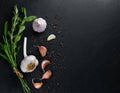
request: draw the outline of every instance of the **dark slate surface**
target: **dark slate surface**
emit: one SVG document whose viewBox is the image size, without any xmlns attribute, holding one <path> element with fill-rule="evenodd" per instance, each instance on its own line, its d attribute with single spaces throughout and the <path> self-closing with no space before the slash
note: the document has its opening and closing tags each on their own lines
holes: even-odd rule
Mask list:
<svg viewBox="0 0 120 93">
<path fill-rule="evenodd" d="M 48 26 L 45 33 L 39 34 L 33 32 L 31 25 L 31 23 L 27 24 L 27 28 L 23 35 L 28 37 L 28 54 L 32 53 L 32 54 L 36 55 L 40 62 L 44 59 L 49 59 L 53 62 L 47 69 L 52 69 L 53 75 L 51 79 L 47 81 L 45 81 L 45 85 L 39 90 L 34 89 L 31 83 L 31 78 L 36 77 L 40 77 L 42 73 L 40 66 L 32 73 L 28 74 L 24 74 L 32 90 L 32 93 L 119 93 L 120 91 L 120 32 L 120 0 L 1 0 L 0 5 L 0 31 L 1 39 L 3 31 L 3 25 L 5 20 L 9 20 L 12 16 L 12 10 L 14 5 L 17 4 L 19 8 L 23 6 L 27 8 L 28 15 L 34 15 L 45 18 L 48 23 Z M 12 71 L 8 63 L 1 59 L 0 60 L 0 93 L 23 93 L 20 85 Z M 48 47 L 49 51 L 53 51 L 57 55 L 58 55 L 56 60 L 48 54 L 45 58 L 41 58 L 37 50 L 33 45 L 44 45 Z M 57 38 L 56 40 L 50 42 L 46 42 L 46 37 L 51 33 L 56 34 Z M 18 57 L 18 65 L 23 57 L 22 49 Z M 60 42 L 64 42 L 64 47 L 61 47 Z M 23 37 L 20 43 L 22 46 Z M 58 34 L 60 30 L 62 32 Z"/>
</svg>

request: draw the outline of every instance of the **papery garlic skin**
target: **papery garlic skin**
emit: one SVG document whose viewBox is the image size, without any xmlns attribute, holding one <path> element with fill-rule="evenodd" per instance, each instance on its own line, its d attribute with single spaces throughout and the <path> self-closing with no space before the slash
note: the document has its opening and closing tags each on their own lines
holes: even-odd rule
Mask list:
<svg viewBox="0 0 120 93">
<path fill-rule="evenodd" d="M 22 72 L 26 73 L 31 72 L 33 72 L 35 70 L 39 63 L 35 56 L 33 55 L 28 55 L 30 56 L 26 56 L 22 61 L 20 67 Z"/>
<path fill-rule="evenodd" d="M 45 19 L 41 18 L 38 18 L 34 20 L 32 26 L 34 31 L 39 33 L 44 32 L 47 26 L 47 23 Z"/>
</svg>

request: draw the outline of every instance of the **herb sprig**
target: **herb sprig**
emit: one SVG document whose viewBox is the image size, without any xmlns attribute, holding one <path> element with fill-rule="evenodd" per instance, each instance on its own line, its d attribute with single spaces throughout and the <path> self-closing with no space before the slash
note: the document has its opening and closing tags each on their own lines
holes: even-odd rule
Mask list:
<svg viewBox="0 0 120 93">
<path fill-rule="evenodd" d="M 20 46 L 18 44 L 19 41 L 21 40 L 23 32 L 25 29 L 25 24 L 26 22 L 30 22 L 36 18 L 36 16 L 27 16 L 26 9 L 27 8 L 22 7 L 22 11 L 21 9 L 23 16 L 24 17 L 20 17 L 19 15 L 19 11 L 17 7 L 17 5 L 14 6 L 14 10 L 13 12 L 14 16 L 12 18 L 11 23 L 12 24 L 10 29 L 9 27 L 10 25 L 9 26 L 8 21 L 5 22 L 4 27 L 3 42 L 4 43 L 0 43 L 0 56 L 4 59 L 9 62 L 13 70 L 20 82 L 22 86 L 24 93 L 30 93 L 30 89 L 26 81 L 23 77 L 23 74 L 18 70 L 17 59 L 16 59 L 18 55 L 20 48 Z"/>
</svg>

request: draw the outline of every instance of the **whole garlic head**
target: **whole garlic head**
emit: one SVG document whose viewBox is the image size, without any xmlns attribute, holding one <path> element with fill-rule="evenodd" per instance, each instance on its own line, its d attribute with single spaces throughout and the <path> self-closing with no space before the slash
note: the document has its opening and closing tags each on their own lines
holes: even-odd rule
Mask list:
<svg viewBox="0 0 120 93">
<path fill-rule="evenodd" d="M 34 55 L 27 55 L 27 37 L 24 38 L 23 51 L 24 59 L 22 61 L 20 67 L 22 72 L 26 73 L 31 72 L 33 72 L 38 65 L 39 63 L 37 59 Z"/>
<path fill-rule="evenodd" d="M 22 71 L 23 72 L 28 73 L 29 72 L 33 72 L 38 65 L 39 64 L 38 61 L 34 55 L 28 55 L 30 56 L 26 56 L 22 61 L 20 67 Z"/>
<path fill-rule="evenodd" d="M 45 19 L 41 18 L 38 18 L 34 20 L 32 26 L 34 31 L 39 33 L 44 32 L 47 26 L 47 23 Z"/>
</svg>

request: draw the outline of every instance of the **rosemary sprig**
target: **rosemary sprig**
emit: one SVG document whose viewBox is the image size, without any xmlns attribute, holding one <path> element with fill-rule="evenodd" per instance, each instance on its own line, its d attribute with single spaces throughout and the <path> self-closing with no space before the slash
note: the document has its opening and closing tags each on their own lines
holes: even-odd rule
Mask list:
<svg viewBox="0 0 120 93">
<path fill-rule="evenodd" d="M 23 77 L 23 75 L 18 69 L 17 61 L 16 59 L 20 49 L 20 45 L 19 47 L 18 43 L 21 39 L 23 32 L 25 29 L 25 23 L 27 22 L 31 22 L 34 18 L 35 20 L 36 16 L 27 16 L 26 10 L 23 6 L 22 11 L 22 15 L 23 13 L 24 17 L 20 17 L 19 15 L 19 11 L 17 7 L 17 5 L 14 6 L 14 10 L 13 12 L 14 16 L 12 18 L 11 23 L 12 24 L 10 29 L 9 27 L 8 24 L 8 21 L 5 22 L 4 27 L 3 42 L 4 43 L 0 43 L 0 56 L 4 59 L 9 62 L 13 70 L 20 82 L 22 86 L 24 93 L 30 93 L 30 89 L 26 81 Z"/>
</svg>

